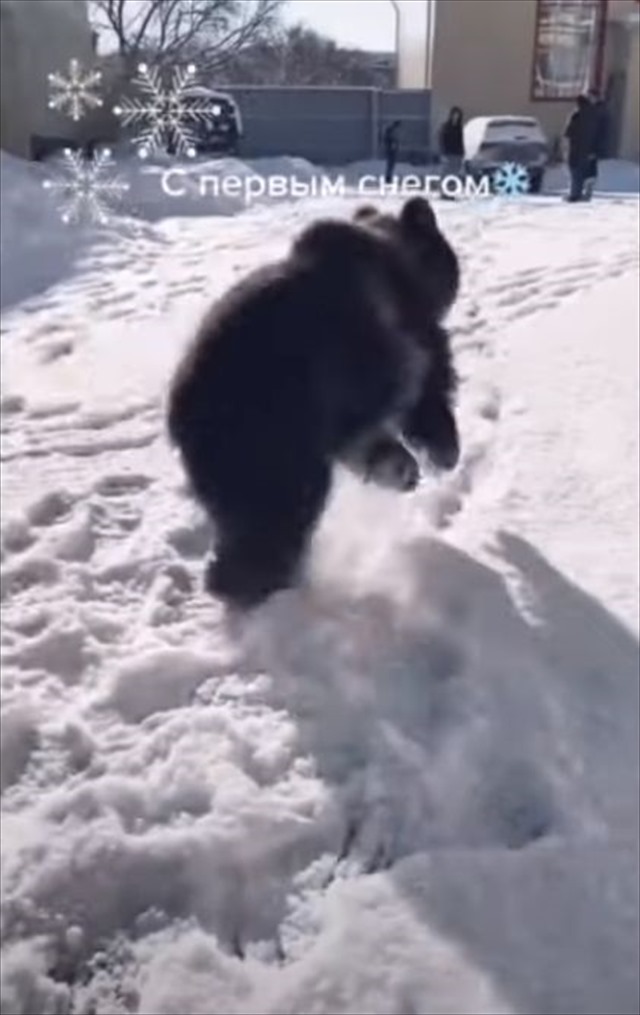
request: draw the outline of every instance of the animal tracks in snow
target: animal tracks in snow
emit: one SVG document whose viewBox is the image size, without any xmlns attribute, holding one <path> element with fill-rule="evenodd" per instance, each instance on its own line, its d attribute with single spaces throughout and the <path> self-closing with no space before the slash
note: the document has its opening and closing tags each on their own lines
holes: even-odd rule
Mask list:
<svg viewBox="0 0 640 1015">
<path fill-rule="evenodd" d="M 54 524 L 63 518 L 68 516 L 75 500 L 68 492 L 55 490 L 46 494 L 27 509 L 26 516 L 31 525 L 39 527 L 46 527 Z"/>
<path fill-rule="evenodd" d="M 3 567 L 0 582 L 1 598 L 5 601 L 10 598 L 14 599 L 24 592 L 28 592 L 38 586 L 50 586 L 58 582 L 60 575 L 60 569 L 56 562 L 47 557 L 40 557 L 35 554 L 23 560 L 11 563 Z M 5 619 L 10 621 L 7 613 Z"/>
<path fill-rule="evenodd" d="M 22 396 L 18 395 L 4 395 L 0 402 L 0 414 L 3 416 L 10 416 L 18 414 L 24 411 L 26 402 Z"/>
<path fill-rule="evenodd" d="M 208 523 L 204 519 L 189 526 L 185 525 L 172 529 L 167 535 L 167 541 L 177 552 L 183 558 L 202 561 L 206 555 L 211 543 L 211 535 Z"/>
<path fill-rule="evenodd" d="M 105 497 L 109 498 L 126 496 L 131 493 L 142 492 L 146 491 L 152 483 L 151 479 L 144 475 L 132 473 L 124 473 L 119 475 L 107 475 L 98 480 L 94 488 L 97 493 Z"/>
<path fill-rule="evenodd" d="M 487 288 L 486 292 L 491 297 L 499 319 L 506 317 L 506 323 L 511 322 L 546 309 L 553 309 L 566 299 L 588 290 L 596 283 L 608 277 L 616 277 L 628 271 L 637 270 L 639 258 L 634 250 L 614 253 L 612 262 L 605 266 L 597 260 L 583 260 L 576 263 L 560 265 L 555 269 L 549 267 L 520 270 Z"/>
<path fill-rule="evenodd" d="M 46 364 L 54 362 L 64 357 L 70 356 L 74 350 L 74 343 L 69 340 L 60 340 L 62 341 L 49 343 L 48 345 L 44 346 L 40 355 L 41 362 Z"/>
<path fill-rule="evenodd" d="M 72 458 L 91 458 L 116 452 L 145 448 L 157 442 L 161 434 L 159 426 L 159 410 L 156 404 L 105 410 L 83 414 L 80 403 L 68 402 L 30 406 L 22 399 L 14 412 L 4 416 L 2 462 L 10 462 L 24 458 L 49 458 L 57 454 Z M 31 421 L 45 421 L 44 426 L 25 426 L 25 421 L 16 422 L 17 413 Z M 102 432 L 100 437 L 95 436 L 96 431 Z"/>
<path fill-rule="evenodd" d="M 65 403 L 49 406 L 33 406 L 20 402 L 21 426 L 3 430 L 4 460 L 27 459 L 40 454 L 47 462 L 56 460 L 56 453 L 79 460 L 75 470 L 53 470 L 53 475 L 76 476 L 76 486 L 50 485 L 48 492 L 25 504 L 21 512 L 4 521 L 2 532 L 2 594 L 6 607 L 6 627 L 15 631 L 23 630 L 22 615 L 39 596 L 59 609 L 70 595 L 72 610 L 81 602 L 88 604 L 105 596 L 99 579 L 119 546 L 133 539 L 142 522 L 152 478 L 128 464 L 121 470 L 107 467 L 96 475 L 89 462 L 97 455 L 114 464 L 119 457 L 128 457 L 158 438 L 156 430 L 143 439 L 136 438 L 135 428 L 148 419 L 148 427 L 159 413 L 155 402 L 85 413 L 78 403 Z M 120 623 L 93 624 L 94 631 L 117 633 L 124 629 Z M 32 669 L 33 651 L 24 656 Z M 12 665 L 18 665 L 19 653 L 11 657 Z M 77 436 L 84 433 L 86 437 L 81 444 Z"/>
</svg>

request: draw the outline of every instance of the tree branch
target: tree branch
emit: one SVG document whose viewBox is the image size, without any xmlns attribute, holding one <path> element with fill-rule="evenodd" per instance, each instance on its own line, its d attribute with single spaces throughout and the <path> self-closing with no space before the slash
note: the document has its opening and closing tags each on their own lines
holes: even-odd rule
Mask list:
<svg viewBox="0 0 640 1015">
<path fill-rule="evenodd" d="M 120 54 L 130 66 L 144 54 L 161 65 L 189 57 L 197 62 L 200 70 L 210 70 L 235 56 L 251 42 L 255 42 L 265 34 L 274 23 L 285 0 L 94 0 L 94 9 L 117 39 Z"/>
</svg>

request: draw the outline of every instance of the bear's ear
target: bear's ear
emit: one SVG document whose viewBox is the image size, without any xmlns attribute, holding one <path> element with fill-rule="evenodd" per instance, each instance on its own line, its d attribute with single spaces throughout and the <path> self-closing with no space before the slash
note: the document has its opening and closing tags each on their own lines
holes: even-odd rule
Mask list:
<svg viewBox="0 0 640 1015">
<path fill-rule="evenodd" d="M 380 213 L 373 205 L 363 205 L 354 211 L 353 220 L 356 221 L 367 221 L 378 218 Z"/>
<path fill-rule="evenodd" d="M 422 233 L 435 231 L 437 228 L 437 221 L 433 210 L 430 204 L 426 198 L 420 196 L 416 196 L 408 200 L 403 207 L 400 216 L 400 222 L 402 226 L 412 231 L 417 231 Z"/>
</svg>

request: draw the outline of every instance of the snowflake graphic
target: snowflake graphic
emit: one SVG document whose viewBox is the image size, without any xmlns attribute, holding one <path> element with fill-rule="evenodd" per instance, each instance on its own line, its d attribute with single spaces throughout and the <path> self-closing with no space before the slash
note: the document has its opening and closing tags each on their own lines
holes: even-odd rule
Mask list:
<svg viewBox="0 0 640 1015">
<path fill-rule="evenodd" d="M 517 163 L 507 162 L 498 168 L 493 175 L 493 182 L 496 192 L 504 196 L 520 196 L 528 193 L 530 185 L 528 170 L 523 166 Z"/>
<path fill-rule="evenodd" d="M 62 199 L 61 218 L 65 224 L 76 224 L 83 221 L 92 224 L 104 225 L 108 222 L 109 200 L 119 200 L 129 189 L 129 184 L 113 173 L 116 167 L 110 149 L 104 149 L 91 158 L 87 158 L 80 152 L 65 148 L 60 177 L 43 181 L 44 188 L 60 195 Z"/>
<path fill-rule="evenodd" d="M 194 158 L 197 153 L 197 128 L 210 122 L 220 114 L 220 107 L 214 96 L 198 96 L 192 91 L 196 78 L 196 66 L 190 63 L 185 69 L 173 69 L 170 88 L 165 88 L 159 70 L 143 63 L 138 66 L 138 73 L 134 81 L 142 93 L 142 98 L 124 98 L 119 106 L 114 107 L 114 112 L 122 121 L 125 126 L 132 126 L 138 130 L 134 141 L 140 158 L 148 158 L 152 153 L 162 151 Z"/>
<path fill-rule="evenodd" d="M 49 73 L 48 78 L 51 94 L 48 105 L 52 109 L 68 113 L 75 122 L 79 121 L 88 109 L 98 108 L 102 106 L 102 99 L 94 93 L 102 79 L 101 72 L 96 70 L 84 71 L 76 58 L 70 60 L 67 78 L 60 72 Z"/>
</svg>

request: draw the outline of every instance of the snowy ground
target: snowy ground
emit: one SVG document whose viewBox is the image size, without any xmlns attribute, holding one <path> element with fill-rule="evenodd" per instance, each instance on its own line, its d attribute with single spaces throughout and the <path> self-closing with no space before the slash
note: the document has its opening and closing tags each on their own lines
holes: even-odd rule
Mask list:
<svg viewBox="0 0 640 1015">
<path fill-rule="evenodd" d="M 370 490 L 340 476 L 305 589 L 279 596 L 243 626 L 233 626 L 199 588 L 207 533 L 163 436 L 162 396 L 171 367 L 207 302 L 249 268 L 282 252 L 297 229 L 320 213 L 348 214 L 354 198 L 265 205 L 234 216 L 122 219 L 100 232 L 66 232 L 42 199 L 39 170 L 3 161 L 3 270 L 2 507 L 2 1013 L 280 1014 L 638 1015 L 638 195 L 602 192 L 591 206 L 565 206 L 556 196 L 442 205 L 437 212 L 464 259 L 464 289 L 451 319 L 463 382 L 459 407 L 465 454 L 457 472 L 406 497 Z"/>
</svg>

